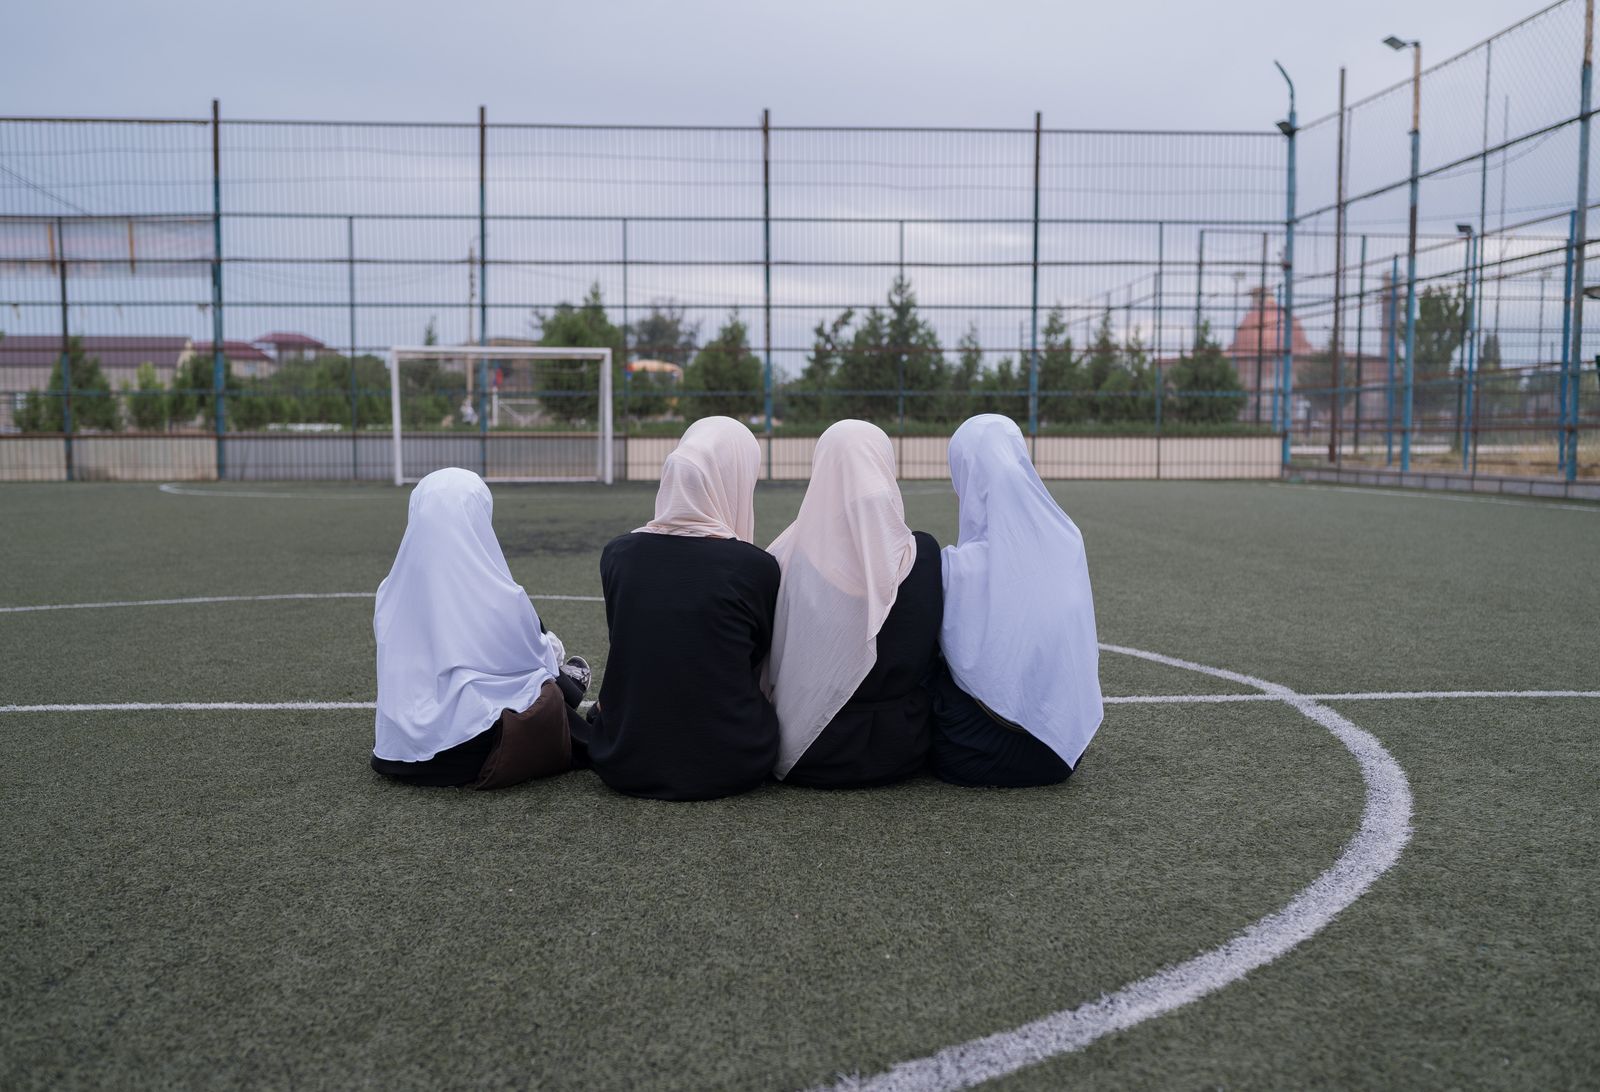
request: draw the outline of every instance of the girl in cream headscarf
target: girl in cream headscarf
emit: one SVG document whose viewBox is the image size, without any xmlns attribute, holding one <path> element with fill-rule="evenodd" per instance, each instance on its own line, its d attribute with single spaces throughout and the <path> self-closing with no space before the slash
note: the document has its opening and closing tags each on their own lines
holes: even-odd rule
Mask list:
<svg viewBox="0 0 1600 1092">
<path fill-rule="evenodd" d="M 653 520 L 605 546 L 600 567 L 611 644 L 602 688 L 586 740 L 592 768 L 612 787 L 634 795 L 671 799 L 699 799 L 729 795 L 759 786 L 773 768 L 778 746 L 778 721 L 760 686 L 760 666 L 767 656 L 779 581 L 778 564 L 754 543 L 754 491 L 761 449 L 748 427 L 728 417 L 708 417 L 692 424 L 663 466 Z"/>
<path fill-rule="evenodd" d="M 969 419 L 953 434 L 948 461 L 960 506 L 958 543 L 943 552 L 944 604 L 941 649 L 949 670 L 934 684 L 934 770 L 942 779 L 964 785 L 1024 786 L 1060 782 L 1069 776 L 1101 723 L 1103 713 L 1093 601 L 1082 536 L 1039 479 L 1018 426 L 1008 418 L 986 413 Z"/>
<path fill-rule="evenodd" d="M 777 709 L 782 743 L 775 774 L 789 783 L 822 787 L 878 785 L 911 775 L 923 764 L 930 743 L 929 700 L 922 683 L 936 655 L 942 605 L 938 544 L 933 538 L 906 525 L 892 445 L 882 430 L 864 421 L 844 420 L 828 428 L 816 445 L 810 482 L 796 520 L 769 547 L 783 571 L 766 682 Z"/>
<path fill-rule="evenodd" d="M 555 635 L 546 633 L 524 589 L 513 580 L 491 524 L 493 499 L 485 483 L 469 470 L 450 468 L 427 475 L 411 493 L 406 530 L 391 571 L 377 591 L 374 621 L 377 655 L 377 706 L 372 767 L 380 773 L 417 785 L 467 785 L 492 789 L 567 770 L 570 764 L 569 710 L 577 705 L 589 680 L 589 666 L 576 656 L 568 660 Z"/>
</svg>

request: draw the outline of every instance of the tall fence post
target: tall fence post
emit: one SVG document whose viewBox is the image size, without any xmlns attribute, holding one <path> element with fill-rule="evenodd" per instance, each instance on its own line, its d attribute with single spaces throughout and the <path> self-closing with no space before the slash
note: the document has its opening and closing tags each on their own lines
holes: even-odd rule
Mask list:
<svg viewBox="0 0 1600 1092">
<path fill-rule="evenodd" d="M 212 265 L 213 393 L 217 475 L 219 479 L 226 479 L 225 422 L 224 392 L 226 371 L 224 336 L 222 257 L 223 245 L 220 175 L 220 100 L 212 99 L 212 166 L 214 255 Z"/>
<path fill-rule="evenodd" d="M 1398 327 L 1399 260 L 1397 255 L 1392 257 L 1387 304 L 1387 329 L 1386 346 L 1387 368 L 1385 394 L 1385 466 L 1392 466 L 1394 459 L 1395 386 L 1396 376 Z"/>
<path fill-rule="evenodd" d="M 1410 153 L 1408 229 L 1404 391 L 1401 444 L 1401 472 L 1405 473 L 1410 471 L 1415 375 L 1416 276 L 1416 248 L 1418 213 L 1420 152 L 1420 96 L 1421 50 L 1420 43 L 1413 43 L 1413 83 L 1412 126 L 1410 132 Z"/>
<path fill-rule="evenodd" d="M 1270 233 L 1263 231 L 1261 241 L 1260 262 L 1258 283 L 1255 366 L 1255 379 L 1254 386 L 1255 396 L 1254 423 L 1259 425 L 1261 421 L 1262 395 L 1264 376 L 1264 350 L 1265 310 L 1267 298 L 1267 265 Z"/>
<path fill-rule="evenodd" d="M 1332 326 L 1330 340 L 1331 386 L 1328 461 L 1336 465 L 1340 463 L 1343 387 L 1343 289 L 1346 211 L 1345 205 L 1346 149 L 1346 70 L 1342 65 L 1339 72 L 1339 99 L 1337 133 L 1334 265 Z"/>
<path fill-rule="evenodd" d="M 478 163 L 479 201 L 478 221 L 479 233 L 478 263 L 479 267 L 479 345 L 488 346 L 487 325 L 487 238 L 486 107 L 480 104 L 478 120 L 479 150 Z M 488 477 L 488 361 L 486 356 L 476 361 L 481 473 Z"/>
<path fill-rule="evenodd" d="M 1039 374 L 1038 335 L 1040 227 L 1042 128 L 1042 111 L 1036 111 L 1035 118 L 1032 187 L 1032 235 L 1030 325 L 1030 357 L 1028 383 L 1028 421 L 1030 442 L 1036 442 L 1038 430 L 1038 384 Z"/>
<path fill-rule="evenodd" d="M 1353 455 L 1359 464 L 1361 455 L 1361 431 L 1363 420 L 1362 401 L 1363 397 L 1364 331 L 1364 321 L 1366 302 L 1365 280 L 1367 259 L 1367 235 L 1362 235 L 1360 239 L 1358 282 L 1357 328 L 1355 350 L 1355 395 L 1353 403 L 1354 417 Z"/>
<path fill-rule="evenodd" d="M 1280 382 L 1283 392 L 1283 431 L 1281 463 L 1286 470 L 1291 460 L 1292 407 L 1293 327 L 1294 232 L 1296 217 L 1296 135 L 1298 130 L 1294 85 L 1283 66 L 1274 61 L 1289 87 L 1289 111 L 1286 123 L 1281 123 L 1280 128 L 1287 140 L 1286 216 L 1285 223 L 1286 238 L 1283 261 L 1283 306 L 1280 314 L 1283 360 Z"/>
<path fill-rule="evenodd" d="M 1467 333 L 1463 353 L 1463 381 L 1465 404 L 1461 427 L 1462 471 L 1467 472 L 1472 465 L 1473 433 L 1475 422 L 1475 395 L 1477 360 L 1476 348 L 1479 329 L 1479 287 L 1476 276 L 1478 250 L 1481 246 L 1481 238 L 1471 233 L 1467 241 L 1467 288 L 1464 303 L 1467 320 Z"/>
<path fill-rule="evenodd" d="M 762 112 L 762 197 L 763 219 L 763 277 L 764 361 L 763 382 L 764 404 L 764 425 L 766 440 L 766 471 L 768 481 L 773 480 L 773 451 L 774 445 L 773 400 L 772 321 L 771 251 L 770 109 L 764 108 Z"/>
<path fill-rule="evenodd" d="M 61 345 L 59 358 L 61 379 L 63 436 L 66 480 L 75 481 L 70 345 L 68 289 L 67 252 L 63 221 L 58 217 L 55 223 L 57 247 L 57 263 L 59 286 L 59 308 L 61 324 Z"/>
<path fill-rule="evenodd" d="M 1570 306 L 1572 327 L 1569 348 L 1572 375 L 1569 413 L 1570 425 L 1570 454 L 1566 469 L 1567 481 L 1575 480 L 1579 466 L 1579 438 L 1583 321 L 1585 259 L 1589 202 L 1588 185 L 1593 64 L 1594 14 L 1595 0 L 1586 0 L 1585 15 L 1584 49 L 1580 91 L 1578 188 L 1573 227 L 1573 282 L 1575 286 Z"/>
<path fill-rule="evenodd" d="M 349 382 L 351 434 L 351 480 L 359 480 L 359 396 L 357 380 L 356 297 L 355 268 L 354 216 L 347 216 L 347 271 Z"/>
<path fill-rule="evenodd" d="M 1571 338 L 1574 324 L 1572 320 L 1581 304 L 1581 292 L 1576 290 L 1575 274 L 1576 266 L 1575 256 L 1580 210 L 1573 210 L 1569 215 L 1569 230 L 1563 270 L 1563 309 L 1562 338 L 1558 386 L 1558 474 L 1571 480 L 1575 473 L 1576 453 L 1575 448 L 1576 432 L 1571 423 L 1573 406 L 1576 401 L 1576 393 L 1572 370 L 1573 342 Z"/>
<path fill-rule="evenodd" d="M 623 432 L 627 435 L 631 418 L 631 359 L 630 346 L 632 342 L 630 318 L 629 275 L 629 243 L 628 220 L 625 216 L 620 222 L 621 240 L 621 301 L 623 350 L 622 355 L 624 408 L 623 419 Z"/>
<path fill-rule="evenodd" d="M 1489 131 L 1492 90 L 1492 63 L 1494 39 L 1489 39 L 1485 48 L 1484 98 L 1480 161 L 1480 201 L 1474 267 L 1475 283 L 1473 325 L 1475 332 L 1472 384 L 1468 391 L 1469 407 L 1468 419 L 1469 425 L 1468 437 L 1471 448 L 1470 457 L 1464 447 L 1463 456 L 1463 470 L 1475 476 L 1478 444 L 1476 433 L 1477 402 L 1482 400 L 1475 398 L 1478 368 L 1481 363 L 1480 351 L 1475 347 L 1484 340 L 1482 306 L 1485 239 L 1487 224 L 1487 175 L 1489 152 Z"/>
<path fill-rule="evenodd" d="M 1158 221 L 1157 270 L 1155 284 L 1155 315 L 1151 349 L 1154 375 L 1154 416 L 1156 471 L 1157 480 L 1161 477 L 1161 456 L 1162 400 L 1164 377 L 1160 354 L 1163 330 L 1164 256 L 1164 221 Z"/>
</svg>

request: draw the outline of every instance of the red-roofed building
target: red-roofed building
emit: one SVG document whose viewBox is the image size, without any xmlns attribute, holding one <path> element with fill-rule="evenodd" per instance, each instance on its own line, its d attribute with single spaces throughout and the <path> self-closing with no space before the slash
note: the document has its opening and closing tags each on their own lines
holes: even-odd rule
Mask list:
<svg viewBox="0 0 1600 1092">
<path fill-rule="evenodd" d="M 327 350 L 328 346 L 323 342 L 302 334 L 290 332 L 273 332 L 256 339 L 253 344 L 264 352 L 269 358 L 278 363 L 282 363 L 294 360 L 313 359 Z"/>
</svg>

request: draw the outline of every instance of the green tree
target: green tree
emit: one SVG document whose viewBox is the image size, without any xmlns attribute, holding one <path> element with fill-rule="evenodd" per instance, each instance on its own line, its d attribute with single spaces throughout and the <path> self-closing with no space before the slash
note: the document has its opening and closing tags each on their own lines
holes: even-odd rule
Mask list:
<svg viewBox="0 0 1600 1092">
<path fill-rule="evenodd" d="M 985 397 L 982 411 L 1007 416 L 1018 422 L 1027 422 L 1027 367 L 1015 367 L 1012 357 L 1003 357 L 996 364 L 994 368 L 985 375 L 980 387 Z"/>
<path fill-rule="evenodd" d="M 694 357 L 698 343 L 699 323 L 687 321 L 683 307 L 668 299 L 653 302 L 648 313 L 631 327 L 631 355 L 636 359 L 661 361 L 687 367 Z M 633 371 L 630 363 L 623 389 L 627 394 L 626 412 L 631 417 L 652 417 L 664 414 L 671 408 L 671 396 L 677 384 L 669 373 Z"/>
<path fill-rule="evenodd" d="M 1177 421 L 1219 423 L 1236 420 L 1245 400 L 1242 385 L 1234 365 L 1213 337 L 1208 322 L 1202 322 L 1197 345 L 1191 354 L 1180 358 L 1166 375 L 1173 392 L 1172 396 L 1164 398 L 1164 411 Z"/>
<path fill-rule="evenodd" d="M 1097 402 L 1095 417 L 1102 422 L 1150 422 L 1154 420 L 1156 376 L 1147 352 L 1138 336 L 1134 335 L 1133 339 L 1115 352 L 1114 363 L 1096 389 Z M 1091 350 L 1091 367 L 1098 353 Z M 1108 331 L 1108 320 L 1102 326 Z"/>
<path fill-rule="evenodd" d="M 658 360 L 687 367 L 697 352 L 700 323 L 688 321 L 683 307 L 671 299 L 653 301 L 646 315 L 631 327 L 632 354 L 641 359 Z"/>
<path fill-rule="evenodd" d="M 68 341 L 67 359 L 71 377 L 72 415 L 74 431 L 94 430 L 114 431 L 120 428 L 119 408 L 108 380 L 101 369 L 99 358 L 85 354 L 80 337 L 71 337 Z M 15 415 L 16 424 L 23 432 L 59 432 L 65 426 L 61 394 L 63 383 L 61 361 L 59 355 L 48 378 L 46 390 L 29 392 Z"/>
<path fill-rule="evenodd" d="M 613 390 L 621 391 L 625 348 L 623 330 L 611 322 L 606 312 L 599 284 L 594 282 L 581 304 L 560 303 L 550 314 L 536 313 L 534 318 L 542 346 L 608 348 L 612 350 Z M 536 364 L 534 386 L 540 393 L 544 409 L 551 417 L 581 425 L 592 425 L 598 418 L 599 366 L 597 362 L 549 361 Z"/>
<path fill-rule="evenodd" d="M 140 364 L 136 370 L 135 385 L 123 384 L 124 397 L 132 424 L 139 431 L 148 432 L 165 430 L 168 418 L 168 400 L 154 364 L 148 361 Z"/>
<path fill-rule="evenodd" d="M 907 279 L 898 276 L 891 286 L 885 308 L 871 308 L 853 334 L 848 348 L 843 354 L 836 375 L 836 389 L 841 393 L 840 408 L 845 415 L 870 420 L 891 420 L 897 415 L 901 391 L 906 395 L 906 415 L 912 418 L 929 415 L 934 406 L 930 397 L 945 389 L 947 368 L 936 330 L 919 315 L 915 293 Z"/>
<path fill-rule="evenodd" d="M 1083 365 L 1087 373 L 1086 378 L 1090 388 L 1097 391 L 1105 384 L 1110 374 L 1120 366 L 1120 353 L 1112 332 L 1110 310 L 1105 310 L 1103 314 Z"/>
<path fill-rule="evenodd" d="M 1522 377 L 1517 369 L 1506 369 L 1503 364 L 1499 336 L 1491 332 L 1483 340 L 1476 368 L 1477 377 L 1475 387 L 1476 417 L 1480 427 L 1504 426 L 1525 419 L 1525 398 L 1521 385 Z"/>
<path fill-rule="evenodd" d="M 762 362 L 749 346 L 746 326 L 734 311 L 728 317 L 714 338 L 698 351 L 686 370 L 683 386 L 686 397 L 680 405 L 684 416 L 690 420 L 721 414 L 743 420 L 762 411 L 764 399 Z"/>
<path fill-rule="evenodd" d="M 947 423 L 958 422 L 983 410 L 981 394 L 984 377 L 982 363 L 982 350 L 975 325 L 969 325 L 968 329 L 957 342 L 957 363 L 948 376 L 947 394 L 942 400 L 941 420 Z"/>
<path fill-rule="evenodd" d="M 854 310 L 847 309 L 830 322 L 819 322 L 814 329 L 812 347 L 800 377 L 786 385 L 784 417 L 800 421 L 826 421 L 835 418 L 836 400 L 832 393 L 847 347 L 849 328 L 854 319 Z"/>
<path fill-rule="evenodd" d="M 1435 416 L 1454 409 L 1458 396 L 1458 384 L 1453 381 L 1452 359 L 1464 342 L 1471 309 L 1459 287 L 1429 286 L 1418 297 L 1418 310 L 1415 333 L 1415 357 L 1413 406 L 1417 414 Z"/>
<path fill-rule="evenodd" d="M 1081 421 L 1089 415 L 1090 403 L 1083 395 L 1088 384 L 1088 370 L 1075 352 L 1061 308 L 1058 304 L 1048 311 L 1042 332 L 1043 343 L 1039 356 L 1038 389 L 1040 393 L 1037 412 L 1042 421 L 1057 425 Z"/>
<path fill-rule="evenodd" d="M 175 370 L 169 397 L 169 417 L 172 422 L 180 425 L 198 423 L 201 428 L 210 430 L 213 426 L 214 378 L 214 359 L 212 354 L 190 351 Z M 224 357 L 223 391 L 225 396 L 240 389 L 239 381 L 233 372 L 231 361 Z"/>
</svg>

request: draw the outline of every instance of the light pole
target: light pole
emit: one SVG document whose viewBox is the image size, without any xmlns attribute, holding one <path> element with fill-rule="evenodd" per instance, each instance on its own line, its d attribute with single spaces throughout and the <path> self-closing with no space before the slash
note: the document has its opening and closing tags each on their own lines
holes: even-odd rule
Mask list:
<svg viewBox="0 0 1600 1092">
<path fill-rule="evenodd" d="M 1412 123 L 1410 131 L 1410 155 L 1405 344 L 1405 385 L 1401 445 L 1401 469 L 1403 473 L 1409 471 L 1415 380 L 1414 366 L 1416 291 L 1416 259 L 1420 142 L 1420 99 L 1421 47 L 1420 40 L 1407 41 L 1392 35 L 1383 40 L 1384 44 L 1397 51 L 1408 48 L 1413 49 L 1413 70 Z"/>
<path fill-rule="evenodd" d="M 1287 175 L 1283 299 L 1280 321 L 1283 340 L 1283 368 L 1280 378 L 1283 420 L 1282 465 L 1287 469 L 1291 458 L 1291 429 L 1292 411 L 1290 405 L 1293 383 L 1293 287 L 1296 186 L 1296 134 L 1298 130 L 1293 82 L 1280 62 L 1274 61 L 1275 66 L 1286 81 L 1289 92 L 1289 111 L 1287 120 L 1278 122 L 1277 127 L 1287 139 Z"/>
</svg>

